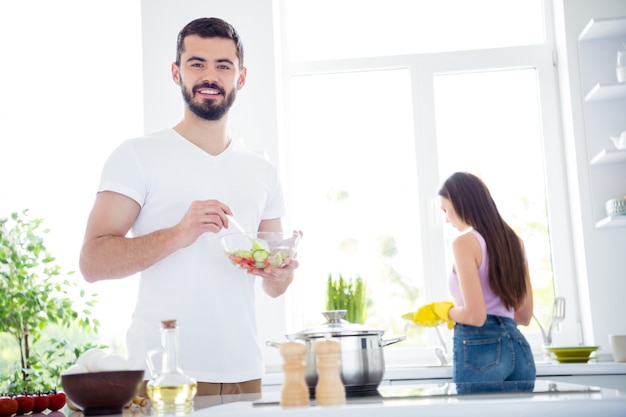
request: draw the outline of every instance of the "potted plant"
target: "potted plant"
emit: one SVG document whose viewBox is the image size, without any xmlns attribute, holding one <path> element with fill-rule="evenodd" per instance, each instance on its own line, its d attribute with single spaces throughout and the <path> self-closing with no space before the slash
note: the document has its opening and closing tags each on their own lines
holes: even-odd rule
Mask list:
<svg viewBox="0 0 626 417">
<path fill-rule="evenodd" d="M 327 286 L 326 308 L 328 311 L 335 310 L 346 310 L 345 320 L 352 323 L 363 324 L 366 318 L 367 297 L 365 283 L 361 277 L 346 279 L 340 274 L 336 280 L 329 274 Z"/>
<path fill-rule="evenodd" d="M 86 349 L 95 346 L 88 342 L 81 347 L 74 347 L 63 337 L 69 334 L 97 334 L 98 321 L 90 318 L 89 307 L 96 302 L 96 294 L 86 295 L 70 277 L 74 272 L 62 273 L 61 268 L 45 247 L 43 235 L 49 232 L 42 228 L 43 219 L 28 219 L 28 209 L 18 213 L 12 213 L 10 218 L 0 218 L 0 295 L 0 333 L 8 334 L 15 343 L 12 349 L 19 350 L 18 361 L 12 369 L 3 368 L 4 375 L 0 379 L 0 391 L 16 392 L 54 389 L 59 386 L 60 373 Z M 76 304 L 81 298 L 85 305 L 79 308 Z"/>
</svg>

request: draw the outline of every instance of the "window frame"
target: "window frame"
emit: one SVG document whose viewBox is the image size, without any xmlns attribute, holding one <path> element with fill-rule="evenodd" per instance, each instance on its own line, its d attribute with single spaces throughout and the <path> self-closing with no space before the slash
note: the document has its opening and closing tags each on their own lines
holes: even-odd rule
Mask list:
<svg viewBox="0 0 626 417">
<path fill-rule="evenodd" d="M 574 262 L 573 235 L 570 226 L 569 198 L 567 192 L 566 157 L 562 139 L 556 53 L 551 0 L 545 0 L 544 7 L 546 43 L 539 45 L 464 51 L 303 62 L 290 62 L 284 58 L 282 70 L 285 114 L 288 119 L 289 99 L 289 78 L 294 76 L 325 73 L 366 71 L 384 69 L 407 68 L 411 74 L 411 85 L 414 104 L 414 135 L 415 139 L 418 189 L 423 197 L 420 202 L 420 236 L 423 259 L 423 276 L 443 277 L 441 279 L 425 280 L 424 294 L 430 299 L 446 298 L 448 294 L 446 279 L 448 267 L 444 258 L 444 242 L 443 226 L 436 197 L 439 185 L 437 151 L 435 119 L 434 75 L 478 71 L 486 71 L 506 69 L 535 68 L 537 75 L 541 114 L 547 208 L 552 253 L 555 293 L 569 300 L 568 312 L 578 318 L 561 324 L 560 342 L 575 346 L 583 341 L 579 326 L 578 299 Z M 291 169 L 289 159 L 290 136 L 289 127 L 285 125 L 285 137 L 282 145 L 282 167 L 287 178 Z M 296 300 L 288 300 L 287 317 L 298 317 Z M 283 35 L 283 52 L 286 46 L 286 24 L 283 20 L 280 30 Z M 290 325 L 297 327 L 297 322 Z M 286 198 L 289 205 L 288 192 Z"/>
</svg>

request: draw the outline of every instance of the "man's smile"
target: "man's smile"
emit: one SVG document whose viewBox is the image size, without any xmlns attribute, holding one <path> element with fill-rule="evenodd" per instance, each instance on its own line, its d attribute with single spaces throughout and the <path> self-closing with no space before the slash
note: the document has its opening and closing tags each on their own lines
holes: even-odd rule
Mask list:
<svg viewBox="0 0 626 417">
<path fill-rule="evenodd" d="M 220 93 L 219 91 L 212 89 L 201 89 L 197 91 L 199 94 L 206 95 L 219 95 Z"/>
<path fill-rule="evenodd" d="M 218 86 L 214 84 L 210 85 L 205 84 L 200 86 L 194 87 L 194 93 L 203 96 L 211 97 L 215 97 L 221 94 L 221 95 L 225 95 L 225 92 Z"/>
</svg>

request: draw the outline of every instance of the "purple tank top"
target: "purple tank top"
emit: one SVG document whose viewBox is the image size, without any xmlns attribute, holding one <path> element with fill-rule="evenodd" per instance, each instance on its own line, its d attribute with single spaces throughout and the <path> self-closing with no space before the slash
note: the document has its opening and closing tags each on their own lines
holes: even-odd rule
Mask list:
<svg viewBox="0 0 626 417">
<path fill-rule="evenodd" d="M 506 308 L 499 296 L 493 293 L 489 284 L 488 271 L 489 270 L 488 257 L 485 240 L 476 230 L 473 229 L 469 232 L 476 238 L 480 244 L 482 253 L 482 259 L 478 271 L 483 291 L 486 307 L 487 314 L 490 315 L 512 318 L 514 317 L 514 310 Z M 449 280 L 449 289 L 456 306 L 464 306 L 464 302 L 461 291 L 458 277 L 453 269 L 450 275 Z"/>
</svg>

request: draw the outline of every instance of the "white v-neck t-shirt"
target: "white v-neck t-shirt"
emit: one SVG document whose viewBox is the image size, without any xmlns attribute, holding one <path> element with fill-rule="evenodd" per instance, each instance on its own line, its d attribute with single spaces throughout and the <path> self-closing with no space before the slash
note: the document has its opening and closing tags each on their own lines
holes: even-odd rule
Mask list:
<svg viewBox="0 0 626 417">
<path fill-rule="evenodd" d="M 179 363 L 184 373 L 202 382 L 239 382 L 261 378 L 264 372 L 263 356 L 257 334 L 255 311 L 254 277 L 232 265 L 223 252 L 219 238 L 227 229 L 218 234 L 204 233 L 195 243 L 174 253 L 141 272 L 136 305 L 127 334 L 128 363 L 134 369 L 145 369 L 146 355 L 149 350 L 160 348 L 160 321 L 166 319 L 177 319 L 179 328 Z M 246 230 L 255 231 L 262 220 L 282 217 L 285 213 L 284 201 L 278 172 L 270 162 L 234 140 L 223 153 L 215 156 L 208 154 L 170 128 L 139 138 L 126 140 L 111 154 L 103 168 L 99 191 L 113 191 L 130 197 L 142 207 L 131 232 L 133 236 L 140 236 L 178 224 L 192 201 L 214 199 L 228 204 L 237 220 Z"/>
</svg>

